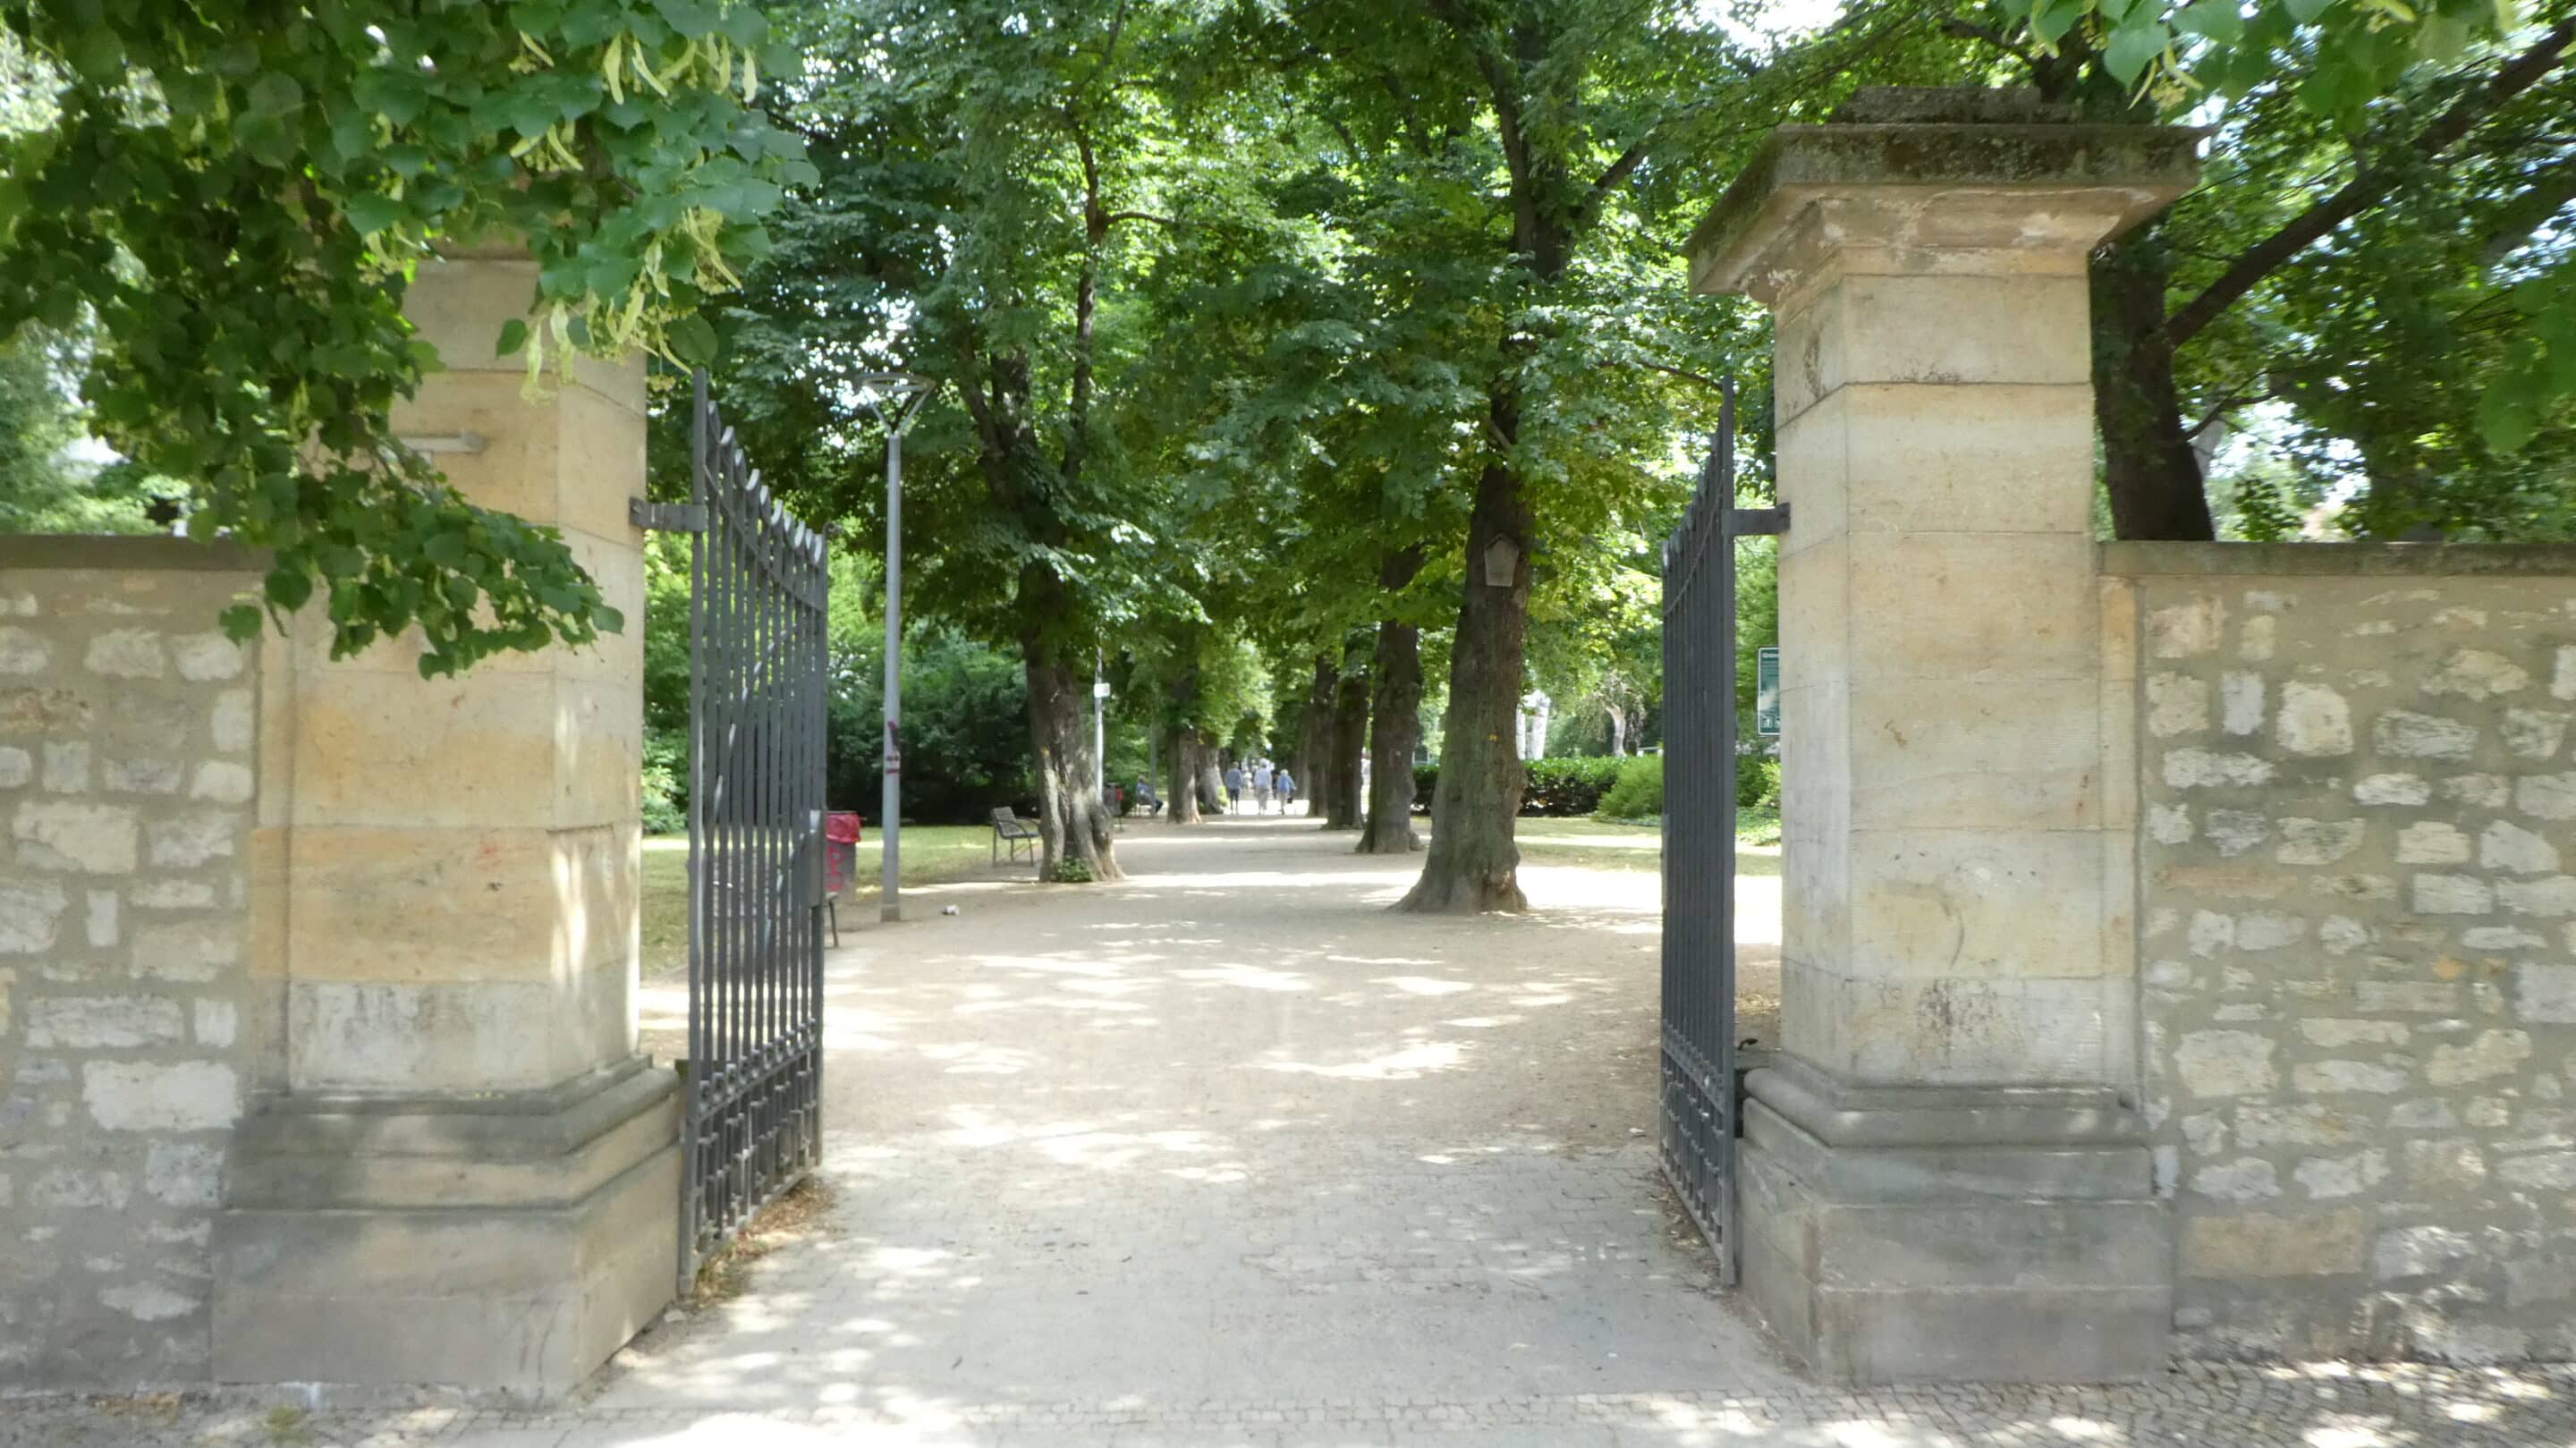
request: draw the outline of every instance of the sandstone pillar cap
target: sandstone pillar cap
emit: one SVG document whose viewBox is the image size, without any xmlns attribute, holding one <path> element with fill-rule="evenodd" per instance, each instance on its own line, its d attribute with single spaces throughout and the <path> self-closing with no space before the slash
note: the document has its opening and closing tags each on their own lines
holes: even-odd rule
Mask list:
<svg viewBox="0 0 2576 1448">
<path fill-rule="evenodd" d="M 2034 91 L 1879 87 L 1861 89 L 1823 124 L 1777 127 L 1685 245 L 1694 292 L 1741 292 L 1774 304 L 1833 274 L 1984 274 L 2082 271 L 2086 254 L 2103 240 L 2147 218 L 2196 185 L 2201 128 L 2079 122 L 2071 109 L 2039 101 Z"/>
</svg>

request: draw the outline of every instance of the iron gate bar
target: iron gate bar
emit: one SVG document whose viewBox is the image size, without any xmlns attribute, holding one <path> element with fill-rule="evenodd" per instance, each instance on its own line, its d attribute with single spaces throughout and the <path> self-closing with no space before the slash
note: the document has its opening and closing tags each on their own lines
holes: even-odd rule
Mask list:
<svg viewBox="0 0 2576 1448">
<path fill-rule="evenodd" d="M 681 1288 L 688 1291 L 700 1264 L 762 1206 L 806 1175 L 820 1155 L 822 896 L 820 886 L 828 573 L 823 540 L 772 499 L 713 405 L 702 372 L 693 383 L 693 503 L 660 516 L 698 525 L 692 546 L 689 1032 L 680 1253 Z"/>
<path fill-rule="evenodd" d="M 1720 423 L 1694 497 L 1665 547 L 1663 607 L 1666 707 L 1659 1154 L 1665 1174 L 1717 1256 L 1721 1284 L 1735 1283 L 1741 1258 L 1735 1195 L 1736 1138 L 1740 1128 L 1735 1085 L 1736 669 L 1736 539 L 1786 531 L 1789 510 L 1734 507 L 1734 385 L 1723 386 Z"/>
</svg>

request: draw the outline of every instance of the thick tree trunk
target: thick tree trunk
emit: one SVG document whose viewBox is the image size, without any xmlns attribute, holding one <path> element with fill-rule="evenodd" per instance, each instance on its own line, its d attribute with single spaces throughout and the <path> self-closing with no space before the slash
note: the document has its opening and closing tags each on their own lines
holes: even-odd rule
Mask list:
<svg viewBox="0 0 2576 1448">
<path fill-rule="evenodd" d="M 1526 909 L 1528 903 L 1517 883 L 1518 854 L 1512 833 L 1526 778 L 1512 741 L 1523 684 L 1532 520 L 1519 478 L 1501 462 L 1488 464 L 1479 478 L 1466 544 L 1467 577 L 1452 654 L 1449 695 L 1439 772 L 1432 809 L 1432 834 L 1422 876 L 1396 908 L 1416 912 L 1467 912 Z M 1515 544 L 1514 567 L 1507 587 L 1487 583 L 1486 550 L 1499 538 Z M 1498 396 L 1493 407 L 1498 430 L 1505 438 L 1516 436 L 1517 406 Z"/>
<path fill-rule="evenodd" d="M 1612 757 L 1625 757 L 1628 752 L 1626 746 L 1626 718 L 1624 710 L 1614 703 L 1606 708 L 1611 735 L 1610 750 Z"/>
<path fill-rule="evenodd" d="M 1196 736 L 1196 759 L 1199 771 L 1198 784 L 1204 808 L 1212 812 L 1224 813 L 1232 803 L 1225 792 L 1222 776 L 1222 750 L 1213 738 L 1201 733 Z"/>
<path fill-rule="evenodd" d="M 1039 797 L 1037 825 L 1041 842 L 1041 879 L 1059 880 L 1066 860 L 1080 861 L 1093 880 L 1115 880 L 1123 875 L 1114 857 L 1111 819 L 1099 789 L 1090 715 L 1090 681 L 1088 665 L 1079 670 L 1050 656 L 1040 639 L 1024 639 L 1027 715 L 1036 756 Z"/>
<path fill-rule="evenodd" d="M 1366 824 L 1356 850 L 1361 853 L 1407 853 L 1421 850 L 1421 839 L 1410 824 L 1415 787 L 1413 763 L 1420 737 L 1419 709 L 1422 691 L 1417 628 L 1391 619 L 1380 621 L 1373 672 L 1369 750 L 1373 768 L 1368 790 Z"/>
<path fill-rule="evenodd" d="M 1166 811 L 1172 824 L 1189 825 L 1201 823 L 1203 818 L 1198 804 L 1199 786 L 1198 742 L 1195 730 L 1184 727 L 1173 731 L 1171 747 Z"/>
<path fill-rule="evenodd" d="M 2104 450 L 2106 487 L 2114 531 L 2120 539 L 2206 541 L 2215 537 L 2200 462 L 2182 423 L 2165 308 L 2170 266 L 2158 225 L 2149 225 L 2098 254 L 2091 271 L 2096 421 Z"/>
<path fill-rule="evenodd" d="M 1362 755 L 1367 746 L 1370 696 L 1370 679 L 1355 656 L 1346 656 L 1347 667 L 1338 676 L 1330 723 L 1331 793 L 1324 797 L 1327 830 L 1360 830 L 1364 811 Z"/>
<path fill-rule="evenodd" d="M 1300 751 L 1306 758 L 1306 771 L 1297 776 L 1309 806 L 1309 817 L 1321 818 L 1326 814 L 1328 801 L 1334 797 L 1335 752 L 1332 746 L 1333 703 L 1340 671 L 1329 657 L 1319 656 L 1300 722 Z"/>
<path fill-rule="evenodd" d="M 1389 617 L 1379 621 L 1372 675 L 1374 693 L 1371 710 L 1370 753 L 1374 766 L 1368 792 L 1366 824 L 1356 850 L 1360 853 L 1407 853 L 1420 850 L 1422 841 L 1410 823 L 1414 793 L 1413 762 L 1420 736 L 1420 702 L 1423 690 L 1419 653 L 1419 628 Z M 1381 571 L 1380 585 L 1391 593 L 1410 585 L 1422 562 L 1419 548 L 1391 557 Z"/>
</svg>

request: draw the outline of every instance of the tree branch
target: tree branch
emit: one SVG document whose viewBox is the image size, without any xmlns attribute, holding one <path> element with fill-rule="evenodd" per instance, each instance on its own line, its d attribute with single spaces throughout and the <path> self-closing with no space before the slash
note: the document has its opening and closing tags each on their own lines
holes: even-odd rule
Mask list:
<svg viewBox="0 0 2576 1448">
<path fill-rule="evenodd" d="M 1721 381 L 1698 372 L 1667 364 L 1641 360 L 1636 364 L 1646 369 L 1695 383 L 1722 394 L 1725 390 L 1725 384 Z"/>
<path fill-rule="evenodd" d="M 2035 70 L 2038 63 L 2028 51 L 2012 43 L 2008 37 L 1991 28 L 1960 18 L 1953 18 L 1944 22 L 1940 28 L 1943 34 L 1951 37 L 1979 41 L 2020 61 L 2027 67 Z"/>
<path fill-rule="evenodd" d="M 1140 211 L 1126 210 L 1105 213 L 1103 217 L 1103 228 L 1124 221 L 1141 221 L 1155 224 L 1173 230 L 1181 230 L 1181 223 L 1174 219 Z"/>
<path fill-rule="evenodd" d="M 2562 159 L 2542 173 L 2541 179 L 2507 204 L 2503 213 L 2490 228 L 2481 259 L 2489 268 L 2501 263 L 2572 200 L 2576 200 L 2576 160 Z"/>
<path fill-rule="evenodd" d="M 2274 270 L 2349 219 L 2384 198 L 2398 178 L 2384 171 L 2365 168 L 2334 194 L 2319 201 L 2267 237 L 2238 253 L 2220 275 L 2168 319 L 2167 333 L 2174 346 L 2187 342 Z M 2436 158 L 2467 135 L 2488 113 L 2537 83 L 2565 61 L 2571 42 L 2576 42 L 2576 19 L 2562 23 L 2497 71 L 2486 84 L 2462 96 L 2415 139 L 2412 148 L 2427 159 Z"/>
</svg>

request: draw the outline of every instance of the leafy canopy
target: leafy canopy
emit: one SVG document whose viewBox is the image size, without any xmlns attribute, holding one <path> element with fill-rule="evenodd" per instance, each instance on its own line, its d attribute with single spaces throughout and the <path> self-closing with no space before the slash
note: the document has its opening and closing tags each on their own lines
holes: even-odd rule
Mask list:
<svg viewBox="0 0 2576 1448">
<path fill-rule="evenodd" d="M 532 382 L 546 358 L 641 349 L 687 364 L 711 357 L 716 337 L 697 312 L 767 250 L 760 220 L 806 168 L 799 143 L 750 108 L 763 69 L 792 64 L 792 53 L 765 54 L 765 21 L 742 0 L 427 0 L 397 8 L 320 0 L 32 0 L 5 13 L 20 98 L 0 147 L 0 335 L 31 321 L 97 336 L 82 383 L 95 433 L 141 468 L 194 483 L 193 532 L 221 532 L 274 550 L 263 602 L 280 614 L 323 594 L 343 654 L 414 625 L 424 632 L 423 673 L 449 673 L 496 651 L 582 643 L 623 625 L 553 531 L 468 503 L 393 432 L 390 409 L 439 364 L 400 311 L 409 278 L 443 246 L 524 245 L 537 262 L 533 330 L 513 323 L 494 347 L 527 350 Z M 237 636 L 256 631 L 258 611 L 247 603 L 226 615 Z"/>
</svg>

